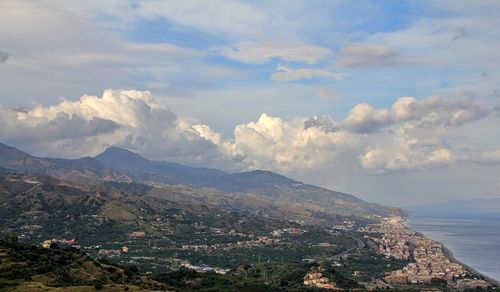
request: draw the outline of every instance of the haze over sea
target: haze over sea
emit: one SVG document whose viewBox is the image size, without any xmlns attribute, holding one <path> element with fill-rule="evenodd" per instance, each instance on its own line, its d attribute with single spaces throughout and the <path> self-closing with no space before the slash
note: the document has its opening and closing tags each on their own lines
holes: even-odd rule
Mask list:
<svg viewBox="0 0 500 292">
<path fill-rule="evenodd" d="M 412 211 L 408 223 L 410 227 L 432 239 L 443 243 L 448 249 L 452 251 L 456 259 L 469 266 L 475 269 L 479 272 L 496 280 L 500 280 L 500 215 L 470 214 L 461 218 L 455 215 L 435 215 L 425 214 L 422 212 Z"/>
</svg>

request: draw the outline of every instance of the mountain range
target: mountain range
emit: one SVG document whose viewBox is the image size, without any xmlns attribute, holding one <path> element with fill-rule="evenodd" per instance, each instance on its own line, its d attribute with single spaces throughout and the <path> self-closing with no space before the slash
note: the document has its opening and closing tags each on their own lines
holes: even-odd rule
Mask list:
<svg viewBox="0 0 500 292">
<path fill-rule="evenodd" d="M 132 181 L 132 179 L 121 172 L 110 168 L 104 165 L 95 159 L 90 157 L 85 157 L 78 159 L 68 159 L 46 158 L 35 157 L 16 148 L 0 143 L 0 166 L 4 169 L 33 174 L 46 174 L 54 177 L 71 181 L 87 182 L 94 182 L 103 180 L 126 181 Z"/>
<path fill-rule="evenodd" d="M 221 170 L 206 168 L 198 168 L 170 162 L 149 160 L 132 151 L 115 147 L 109 148 L 95 157 L 85 157 L 77 159 L 63 159 L 35 157 L 16 148 L 0 143 L 0 167 L 7 171 L 13 171 L 29 174 L 46 175 L 59 179 L 81 184 L 113 184 L 118 188 L 134 188 L 146 195 L 186 203 L 226 206 L 241 211 L 254 212 L 273 217 L 282 216 L 289 219 L 309 221 L 314 223 L 325 222 L 337 216 L 350 216 L 373 219 L 381 216 L 406 215 L 401 209 L 366 202 L 354 196 L 299 182 L 270 171 L 256 170 L 238 173 L 227 173 Z"/>
</svg>

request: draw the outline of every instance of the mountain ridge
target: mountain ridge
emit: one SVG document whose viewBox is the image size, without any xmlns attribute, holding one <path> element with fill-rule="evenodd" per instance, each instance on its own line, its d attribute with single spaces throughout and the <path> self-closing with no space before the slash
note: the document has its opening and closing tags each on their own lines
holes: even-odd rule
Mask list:
<svg viewBox="0 0 500 292">
<path fill-rule="evenodd" d="M 276 173 L 270 171 L 258 170 L 229 174 L 219 170 L 207 168 L 197 168 L 175 163 L 160 161 L 151 161 L 132 151 L 115 147 L 110 148 L 95 157 L 86 157 L 78 159 L 40 158 L 28 154 L 16 148 L 1 144 L 0 149 L 0 167 L 22 172 L 49 175 L 60 179 L 83 183 L 93 183 L 98 184 L 103 181 L 135 183 L 161 186 L 154 190 L 156 196 L 169 196 L 173 194 L 167 189 L 174 185 L 188 186 L 188 189 L 182 189 L 175 199 L 180 200 L 192 199 L 199 200 L 216 200 L 223 204 L 227 203 L 237 208 L 242 201 L 250 201 L 249 206 L 258 210 L 270 207 L 254 203 L 267 204 L 277 204 L 285 210 L 289 208 L 298 209 L 302 208 L 310 214 L 331 214 L 344 216 L 381 217 L 394 215 L 405 216 L 405 212 L 397 208 L 366 202 L 354 196 L 299 182 Z"/>
<path fill-rule="evenodd" d="M 219 170 L 201 167 L 192 167 L 177 163 L 162 161 L 152 161 L 147 159 L 133 151 L 117 147 L 109 147 L 102 153 L 94 157 L 94 159 L 105 165 L 127 172 L 127 173 L 139 175 L 143 178 L 154 180 L 158 174 L 162 174 L 164 182 L 169 183 L 178 183 L 185 184 L 198 177 L 205 180 L 219 176 L 226 175 L 226 173 Z"/>
<path fill-rule="evenodd" d="M 0 143 L 0 167 L 10 170 L 33 174 L 43 174 L 53 176 L 62 179 L 90 183 L 102 180 L 107 180 L 132 181 L 132 179 L 122 172 L 110 168 L 91 157 L 84 157 L 77 159 L 47 158 L 42 158 L 33 156 L 14 147 Z"/>
<path fill-rule="evenodd" d="M 348 209 L 377 214 L 381 215 L 380 208 L 387 208 L 378 204 L 366 202 L 355 196 L 300 182 L 271 171 L 261 170 L 253 170 L 244 172 L 232 173 L 219 172 L 215 175 L 204 175 L 196 177 L 196 172 L 200 168 L 194 168 L 182 165 L 183 169 L 189 168 L 194 176 L 183 176 L 181 181 L 185 184 L 197 187 L 212 188 L 225 192 L 236 193 L 251 193 L 261 195 L 265 197 L 290 203 L 315 203 L 324 205 L 345 213 Z M 158 181 L 168 183 L 177 182 L 172 177 L 170 168 L 166 172 L 158 171 L 152 175 L 147 173 L 159 165 L 166 164 L 169 166 L 176 166 L 181 165 L 168 162 L 156 161 L 149 160 L 132 151 L 114 147 L 96 156 L 96 159 L 105 164 L 123 171 L 128 171 L 128 175 L 145 180 Z M 119 161 L 132 161 L 139 158 L 143 168 L 139 170 L 128 167 L 122 167 L 123 163 Z M 114 153 L 120 152 L 120 160 L 117 160 Z M 405 215 L 405 213 L 400 213 L 400 215 Z"/>
</svg>

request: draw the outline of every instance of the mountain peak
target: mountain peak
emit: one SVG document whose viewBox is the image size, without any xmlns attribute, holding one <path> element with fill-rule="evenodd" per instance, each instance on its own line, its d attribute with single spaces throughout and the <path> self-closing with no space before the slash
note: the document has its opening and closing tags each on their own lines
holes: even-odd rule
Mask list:
<svg viewBox="0 0 500 292">
<path fill-rule="evenodd" d="M 102 153 L 94 157 L 98 161 L 106 165 L 111 166 L 115 168 L 129 171 L 134 170 L 134 171 L 144 167 L 150 164 L 151 162 L 137 153 L 127 149 L 116 147 L 109 147 Z"/>
<path fill-rule="evenodd" d="M 144 163 L 150 161 L 139 154 L 131 150 L 123 148 L 112 146 L 113 147 L 108 147 L 105 151 L 98 155 L 93 157 L 99 161 L 104 162 L 114 161 L 118 160 L 123 161 L 127 161 L 131 163 Z"/>
<path fill-rule="evenodd" d="M 164 161 L 155 161 L 149 160 L 130 150 L 116 147 L 111 147 L 95 157 L 96 160 L 110 167 L 131 173 L 145 180 L 159 179 L 161 177 L 163 182 L 175 184 L 181 184 L 196 185 L 201 184 L 201 181 L 205 182 L 213 178 L 222 176 L 227 174 L 219 170 L 206 168 L 200 168 L 192 167 L 176 163 Z"/>
<path fill-rule="evenodd" d="M 122 148 L 116 146 L 112 146 L 105 149 L 105 151 L 95 157 L 97 157 L 107 155 L 123 155 L 138 156 L 142 158 L 142 156 L 137 153 L 133 151 L 128 149 Z"/>
</svg>

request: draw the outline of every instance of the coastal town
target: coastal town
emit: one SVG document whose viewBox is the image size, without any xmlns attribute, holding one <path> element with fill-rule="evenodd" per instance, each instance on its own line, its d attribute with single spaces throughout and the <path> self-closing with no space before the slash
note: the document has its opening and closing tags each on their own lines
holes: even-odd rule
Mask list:
<svg viewBox="0 0 500 292">
<path fill-rule="evenodd" d="M 381 223 L 368 225 L 360 229 L 359 231 L 366 233 L 365 239 L 370 240 L 380 254 L 398 259 L 402 259 L 411 261 L 406 266 L 401 269 L 389 273 L 383 278 L 386 283 L 395 285 L 410 284 L 419 285 L 445 283 L 449 288 L 459 289 L 476 288 L 478 287 L 485 288 L 493 285 L 490 282 L 471 270 L 459 263 L 445 250 L 441 244 L 429 239 L 407 227 L 403 218 L 397 217 L 385 218 Z"/>
<path fill-rule="evenodd" d="M 212 271 L 219 274 L 227 274 L 230 270 L 228 266 L 218 267 L 216 263 L 197 262 L 193 264 L 188 259 L 196 259 L 196 254 L 213 256 L 216 251 L 224 254 L 238 250 L 247 250 L 251 252 L 261 248 L 271 249 L 276 252 L 295 241 L 300 236 L 304 236 L 312 232 L 304 226 L 270 228 L 260 233 L 246 232 L 237 228 L 212 227 L 197 219 L 190 223 L 195 233 L 210 239 L 203 243 L 197 240 L 190 242 L 175 242 L 174 232 L 170 232 L 167 239 L 158 237 L 146 230 L 137 229 L 128 233 L 125 241 L 116 241 L 111 244 L 81 244 L 73 238 L 68 239 L 54 238 L 43 241 L 41 245 L 46 248 L 50 248 L 55 244 L 84 250 L 99 257 L 115 258 L 129 264 L 142 263 L 151 267 L 153 271 L 165 267 L 176 268 L 183 267 L 202 273 Z M 455 260 L 441 244 L 429 239 L 407 227 L 402 217 L 383 218 L 380 223 L 367 225 L 356 230 L 364 234 L 362 240 L 354 238 L 358 244 L 329 258 L 334 266 L 342 266 L 339 260 L 342 257 L 349 258 L 351 252 L 357 248 L 370 247 L 382 256 L 408 262 L 405 266 L 392 271 L 388 270 L 385 275 L 377 280 L 386 284 L 384 287 L 401 287 L 411 285 L 445 285 L 452 289 L 483 288 L 491 286 L 492 282 Z M 308 243 L 309 248 L 318 248 L 322 250 L 336 246 L 334 237 L 347 230 L 353 230 L 354 221 L 349 220 L 338 224 L 330 229 L 322 229 L 322 236 L 318 237 L 314 243 Z M 303 285 L 332 290 L 338 289 L 334 282 L 319 271 L 314 269 L 305 274 Z M 41 229 L 36 225 L 24 225 L 21 229 L 25 237 L 34 236 Z M 157 252 L 168 256 L 161 262 L 151 256 Z M 303 258 L 302 262 L 315 262 L 314 258 Z M 325 235 L 332 236 L 330 243 L 325 241 Z M 355 277 L 361 272 L 355 271 L 351 274 Z M 164 222 L 160 219 L 154 221 L 155 224 Z M 170 227 L 163 223 L 162 228 Z"/>
</svg>

